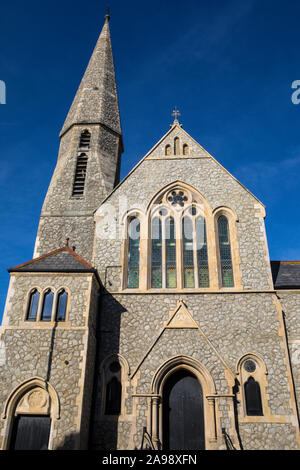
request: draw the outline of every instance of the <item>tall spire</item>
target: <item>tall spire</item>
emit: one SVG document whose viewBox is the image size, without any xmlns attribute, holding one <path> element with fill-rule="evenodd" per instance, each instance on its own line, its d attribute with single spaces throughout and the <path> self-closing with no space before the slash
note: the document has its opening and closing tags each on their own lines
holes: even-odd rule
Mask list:
<svg viewBox="0 0 300 470">
<path fill-rule="evenodd" d="M 60 134 L 61 137 L 73 124 L 103 124 L 121 136 L 121 129 L 119 109 L 114 67 L 109 25 L 109 11 L 105 16 L 105 22 L 98 40 L 74 99 Z"/>
</svg>

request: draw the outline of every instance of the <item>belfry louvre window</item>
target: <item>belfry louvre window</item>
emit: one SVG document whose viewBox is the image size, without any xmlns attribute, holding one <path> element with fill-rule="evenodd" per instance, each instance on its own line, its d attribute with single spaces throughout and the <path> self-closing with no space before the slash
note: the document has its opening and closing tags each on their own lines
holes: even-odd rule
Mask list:
<svg viewBox="0 0 300 470">
<path fill-rule="evenodd" d="M 88 161 L 86 154 L 82 153 L 81 154 L 77 156 L 77 160 L 75 173 L 72 196 L 76 196 L 83 195 L 87 168 L 87 159 Z"/>
<path fill-rule="evenodd" d="M 230 241 L 229 226 L 227 217 L 222 215 L 218 219 L 218 230 L 219 244 L 220 260 L 220 264 L 222 284 L 223 287 L 234 287 L 233 271 L 232 262 Z"/>
<path fill-rule="evenodd" d="M 87 130 L 86 130 L 82 132 L 80 137 L 79 148 L 82 149 L 89 149 L 90 147 L 90 141 L 91 135 L 89 131 Z"/>
<path fill-rule="evenodd" d="M 29 302 L 28 307 L 26 318 L 27 321 L 36 321 L 37 314 L 40 296 L 39 291 L 38 293 L 37 289 L 33 289 L 30 294 Z"/>
<path fill-rule="evenodd" d="M 139 276 L 140 254 L 140 222 L 138 218 L 132 218 L 129 223 L 128 230 L 128 267 L 127 288 L 139 288 Z"/>
</svg>

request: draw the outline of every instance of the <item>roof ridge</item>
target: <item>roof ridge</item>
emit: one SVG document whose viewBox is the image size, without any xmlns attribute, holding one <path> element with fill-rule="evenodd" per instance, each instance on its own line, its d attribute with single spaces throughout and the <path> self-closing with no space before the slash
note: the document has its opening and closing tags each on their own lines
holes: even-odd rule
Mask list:
<svg viewBox="0 0 300 470">
<path fill-rule="evenodd" d="M 73 250 L 69 247 L 67 246 L 63 246 L 65 247 L 58 248 L 48 253 L 42 255 L 36 258 L 34 258 L 24 263 L 9 268 L 9 270 L 21 269 L 22 268 L 38 261 L 42 259 L 44 259 L 57 254 L 60 252 L 65 251 L 72 255 L 76 260 L 82 264 L 88 269 L 93 269 L 93 266 L 91 265 Z"/>
</svg>

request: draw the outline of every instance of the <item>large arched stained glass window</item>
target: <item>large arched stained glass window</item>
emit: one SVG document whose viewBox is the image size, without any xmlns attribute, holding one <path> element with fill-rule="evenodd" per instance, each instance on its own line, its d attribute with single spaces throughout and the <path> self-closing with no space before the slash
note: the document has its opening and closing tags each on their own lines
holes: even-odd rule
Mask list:
<svg viewBox="0 0 300 470">
<path fill-rule="evenodd" d="M 182 234 L 183 256 L 183 279 L 185 288 L 195 288 L 194 265 L 194 255 L 193 232 L 193 225 L 191 217 L 184 217 L 182 223 Z"/>
<path fill-rule="evenodd" d="M 27 313 L 26 320 L 31 321 L 36 321 L 37 314 L 39 301 L 40 295 L 36 288 L 35 289 L 31 291 L 29 301 Z"/>
<path fill-rule="evenodd" d="M 152 254 L 151 277 L 151 288 L 162 288 L 162 227 L 161 218 L 155 217 L 152 221 L 151 233 L 152 243 Z"/>
<path fill-rule="evenodd" d="M 176 247 L 175 228 L 174 219 L 170 216 L 166 221 L 165 225 L 166 247 L 166 288 L 176 288 L 177 283 L 176 268 Z"/>
<path fill-rule="evenodd" d="M 197 261 L 198 283 L 199 287 L 209 287 L 209 276 L 208 257 L 207 242 L 206 227 L 206 223 L 205 218 L 201 216 L 196 219 L 195 223 L 196 229 L 196 245 Z"/>
<path fill-rule="evenodd" d="M 232 262 L 230 241 L 229 226 L 227 217 L 222 215 L 218 219 L 218 230 L 219 242 L 220 260 L 220 264 L 222 284 L 223 287 L 233 287 L 234 285 L 233 271 Z"/>
<path fill-rule="evenodd" d="M 139 288 L 139 275 L 140 253 L 140 222 L 138 218 L 132 218 L 129 224 L 128 231 L 128 269 L 127 288 Z"/>
</svg>

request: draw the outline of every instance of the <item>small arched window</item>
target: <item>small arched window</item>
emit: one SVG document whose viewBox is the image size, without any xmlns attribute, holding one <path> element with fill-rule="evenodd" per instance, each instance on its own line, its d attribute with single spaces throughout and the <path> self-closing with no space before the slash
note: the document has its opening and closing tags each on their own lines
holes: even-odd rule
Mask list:
<svg viewBox="0 0 300 470">
<path fill-rule="evenodd" d="M 183 147 L 183 155 L 189 155 L 189 148 L 188 144 L 184 144 Z"/>
<path fill-rule="evenodd" d="M 178 137 L 175 137 L 174 140 L 174 155 L 179 155 L 180 153 L 180 142 Z"/>
<path fill-rule="evenodd" d="M 85 153 L 81 153 L 81 154 L 77 156 L 77 160 L 74 179 L 72 196 L 78 196 L 83 195 L 84 191 L 87 167 L 87 156 Z"/>
<path fill-rule="evenodd" d="M 82 149 L 89 149 L 90 145 L 90 141 L 91 135 L 89 131 L 87 130 L 86 130 L 82 132 L 80 136 L 79 148 Z"/>
<path fill-rule="evenodd" d="M 171 154 L 171 147 L 170 145 L 166 145 L 165 150 L 165 154 L 166 156 L 170 156 Z"/>
<path fill-rule="evenodd" d="M 116 415 L 120 414 L 121 408 L 121 400 L 122 388 L 121 384 L 117 378 L 113 377 L 108 383 L 106 387 L 106 403 L 105 414 L 110 415 Z"/>
<path fill-rule="evenodd" d="M 122 393 L 122 387 L 121 382 L 122 370 L 119 360 L 113 359 L 106 368 L 105 375 L 105 380 L 106 384 L 105 389 L 105 415 L 117 415 L 121 413 Z"/>
<path fill-rule="evenodd" d="M 249 416 L 261 416 L 263 415 L 261 395 L 260 386 L 258 382 L 251 376 L 250 376 L 247 381 L 244 385 L 245 400 L 246 406 L 246 414 Z"/>
<path fill-rule="evenodd" d="M 138 218 L 132 218 L 129 223 L 128 230 L 128 267 L 127 288 L 139 288 L 139 276 L 140 254 L 140 222 Z"/>
<path fill-rule="evenodd" d="M 33 289 L 30 294 L 29 300 L 27 313 L 26 318 L 27 321 L 36 321 L 37 314 L 40 296 L 39 291 L 38 293 L 37 289 Z"/>
<path fill-rule="evenodd" d="M 232 261 L 231 252 L 230 237 L 228 220 L 226 216 L 223 215 L 218 218 L 218 232 L 219 242 L 220 264 L 222 287 L 234 287 L 234 283 Z"/>
<path fill-rule="evenodd" d="M 47 289 L 44 294 L 43 300 L 43 304 L 41 314 L 41 321 L 51 321 L 52 313 L 53 301 L 54 295 L 51 289 Z"/>
<path fill-rule="evenodd" d="M 65 321 L 66 317 L 66 310 L 67 306 L 68 294 L 63 288 L 58 294 L 57 300 L 57 304 L 55 317 L 55 321 Z"/>
</svg>

